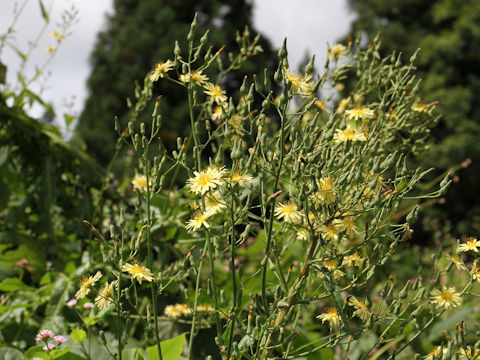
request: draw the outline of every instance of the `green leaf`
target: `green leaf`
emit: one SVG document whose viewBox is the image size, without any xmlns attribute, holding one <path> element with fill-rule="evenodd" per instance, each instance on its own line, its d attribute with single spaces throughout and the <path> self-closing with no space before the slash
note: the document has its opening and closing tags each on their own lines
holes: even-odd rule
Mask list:
<svg viewBox="0 0 480 360">
<path fill-rule="evenodd" d="M 184 333 L 174 338 L 170 339 L 161 342 L 161 348 L 162 356 L 163 360 L 177 360 L 180 355 L 182 354 L 183 350 L 183 346 L 186 340 L 185 333 Z M 157 347 L 156 345 L 146 349 L 149 360 L 159 360 Z"/>
<path fill-rule="evenodd" d="M 42 0 L 39 0 L 39 4 L 41 11 L 42 16 L 47 23 L 49 22 L 49 17 Z"/>
<path fill-rule="evenodd" d="M 78 343 L 82 342 L 86 340 L 87 336 L 86 332 L 82 329 L 73 329 L 70 335 L 71 338 L 74 342 Z"/>
<path fill-rule="evenodd" d="M 0 84 L 5 84 L 6 82 L 6 76 L 7 68 L 4 64 L 0 62 Z"/>
<path fill-rule="evenodd" d="M 5 360 L 25 360 L 25 358 L 22 353 L 18 350 L 13 348 L 0 348 L 0 359 Z"/>
<path fill-rule="evenodd" d="M 8 292 L 23 291 L 33 291 L 36 289 L 23 283 L 20 279 L 16 278 L 8 278 L 3 280 L 0 284 L 0 291 Z"/>
<path fill-rule="evenodd" d="M 60 349 L 51 351 L 50 355 L 51 359 L 58 359 L 69 353 L 71 349 L 71 346 L 69 346 L 63 349 Z"/>
</svg>

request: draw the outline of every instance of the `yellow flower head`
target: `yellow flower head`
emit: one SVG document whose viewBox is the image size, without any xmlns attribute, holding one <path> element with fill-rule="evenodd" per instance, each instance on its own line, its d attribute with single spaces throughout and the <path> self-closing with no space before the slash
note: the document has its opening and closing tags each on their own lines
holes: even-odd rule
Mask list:
<svg viewBox="0 0 480 360">
<path fill-rule="evenodd" d="M 337 262 L 334 260 L 329 260 L 323 262 L 324 267 L 328 269 L 332 274 L 335 278 L 343 277 L 345 274 L 344 272 L 339 269 L 338 270 Z"/>
<path fill-rule="evenodd" d="M 45 50 L 46 52 L 50 53 L 55 51 L 56 50 L 56 46 L 52 45 L 50 45 L 46 47 Z"/>
<path fill-rule="evenodd" d="M 319 190 L 315 194 L 320 200 L 322 202 L 328 205 L 334 202 L 336 198 L 336 192 L 332 177 L 327 177 L 325 178 L 321 178 L 320 180 L 316 180 Z"/>
<path fill-rule="evenodd" d="M 107 308 L 113 302 L 114 286 L 114 282 L 110 283 L 106 282 L 103 287 L 99 290 L 97 295 L 95 299 L 95 303 L 99 309 L 99 310 L 103 310 Z"/>
<path fill-rule="evenodd" d="M 354 315 L 358 317 L 363 321 L 365 322 L 369 319 L 371 314 L 367 307 L 365 303 L 365 299 L 359 300 L 354 296 L 350 296 L 350 297 L 347 302 L 348 305 L 352 306 L 356 309 L 353 314 Z"/>
<path fill-rule="evenodd" d="M 419 112 L 424 112 L 427 107 L 427 105 L 423 103 L 418 103 L 413 105 L 412 105 L 411 109 L 414 111 Z"/>
<path fill-rule="evenodd" d="M 212 112 L 211 119 L 213 122 L 217 123 L 221 121 L 223 115 L 223 111 L 222 106 L 218 105 L 214 107 Z"/>
<path fill-rule="evenodd" d="M 55 30 L 51 32 L 50 35 L 59 41 L 59 42 L 64 40 L 65 38 L 61 33 L 59 30 Z"/>
<path fill-rule="evenodd" d="M 442 307 L 446 309 L 453 308 L 461 304 L 462 300 L 459 294 L 455 292 L 455 288 L 453 287 L 448 288 L 444 286 L 441 290 L 437 289 L 433 289 L 431 293 L 431 301 L 433 304 L 437 304 L 437 308 Z"/>
<path fill-rule="evenodd" d="M 357 250 L 356 252 L 355 252 L 351 255 L 345 256 L 343 260 L 342 265 L 350 266 L 354 265 L 353 266 L 361 267 L 364 259 L 361 256 Z"/>
<path fill-rule="evenodd" d="M 146 176 L 141 174 L 137 174 L 132 180 L 131 183 L 134 189 L 134 190 L 141 191 L 146 191 L 147 189 L 147 180 Z"/>
<path fill-rule="evenodd" d="M 142 283 L 143 279 L 149 282 L 153 281 L 153 275 L 150 269 L 139 263 L 129 264 L 131 263 L 127 263 L 122 266 L 122 271 L 128 273 L 132 276 L 131 277 L 132 282 L 135 278 L 141 285 Z"/>
<path fill-rule="evenodd" d="M 471 271 L 473 280 L 480 282 L 480 268 L 477 264 L 476 259 L 473 263 Z"/>
<path fill-rule="evenodd" d="M 336 219 L 332 222 L 339 230 L 340 231 L 345 231 L 348 236 L 352 238 L 357 237 L 359 233 L 358 232 L 358 228 L 356 227 L 355 220 L 353 216 L 346 216 L 346 213 L 342 218 Z"/>
<path fill-rule="evenodd" d="M 458 251 L 462 251 L 464 252 L 471 251 L 478 252 L 478 247 L 480 247 L 480 241 L 473 237 L 468 237 L 465 242 L 465 243 L 459 245 L 458 247 Z"/>
<path fill-rule="evenodd" d="M 336 133 L 334 135 L 334 140 L 337 142 L 345 142 L 350 141 L 354 142 L 359 141 L 366 141 L 366 138 L 364 133 L 356 129 L 347 126 L 347 128 L 343 130 L 339 129 L 336 129 Z"/>
<path fill-rule="evenodd" d="M 168 72 L 173 69 L 174 65 L 174 62 L 170 60 L 165 61 L 167 62 L 159 62 L 155 64 L 150 74 L 150 79 L 152 82 L 156 82 L 160 78 L 164 78 L 167 73 Z"/>
<path fill-rule="evenodd" d="M 223 180 L 224 170 L 221 168 L 219 169 L 215 167 L 210 167 L 206 169 L 199 172 L 194 171 L 194 177 L 187 180 L 187 185 L 193 193 L 203 195 L 210 190 L 212 190 L 223 184 Z"/>
<path fill-rule="evenodd" d="M 337 61 L 343 57 L 347 54 L 347 49 L 344 45 L 340 44 L 336 44 L 331 47 L 329 47 L 328 52 L 328 56 L 331 61 Z"/>
<path fill-rule="evenodd" d="M 217 103 L 219 106 L 227 101 L 226 91 L 223 89 L 218 85 L 212 83 L 208 83 L 203 87 L 205 88 L 204 93 L 208 96 L 210 101 L 213 102 Z"/>
<path fill-rule="evenodd" d="M 239 171 L 235 171 L 232 175 L 232 183 L 237 184 L 242 187 L 249 187 L 252 185 L 253 181 L 254 180 L 252 176 L 248 174 L 247 173 L 243 174 Z"/>
<path fill-rule="evenodd" d="M 290 223 L 296 224 L 300 222 L 302 218 L 302 214 L 298 209 L 296 205 L 289 201 L 288 201 L 284 203 L 279 203 L 275 208 L 274 214 L 279 220 L 283 219 L 285 222 Z"/>
<path fill-rule="evenodd" d="M 338 240 L 339 230 L 335 225 L 331 223 L 331 224 L 322 225 L 320 228 L 322 235 L 326 240 L 331 241 L 336 241 Z"/>
<path fill-rule="evenodd" d="M 192 312 L 190 308 L 185 304 L 177 304 L 173 305 L 167 305 L 164 310 L 164 314 L 168 317 L 170 318 L 177 319 L 181 317 L 182 316 L 187 316 L 191 315 Z"/>
<path fill-rule="evenodd" d="M 328 321 L 330 327 L 335 328 L 339 326 L 340 321 L 340 317 L 336 308 L 327 308 L 325 313 L 319 314 L 316 318 L 321 320 L 323 324 L 326 321 Z"/>
<path fill-rule="evenodd" d="M 439 357 L 440 346 L 435 346 L 429 354 L 424 357 L 425 360 L 433 360 L 433 358 L 438 359 Z M 448 348 L 444 347 L 442 352 L 444 356 L 448 350 Z"/>
<path fill-rule="evenodd" d="M 187 231 L 196 231 L 202 227 L 203 226 L 208 229 L 210 226 L 207 221 L 208 218 L 212 215 L 214 215 L 212 213 L 207 211 L 202 213 L 201 211 L 197 211 L 190 220 L 187 221 L 186 227 Z"/>
<path fill-rule="evenodd" d="M 345 116 L 346 114 L 348 120 L 352 120 L 365 119 L 370 118 L 374 116 L 374 111 L 367 108 L 368 107 L 362 107 L 360 106 L 350 110 L 345 110 Z"/>
<path fill-rule="evenodd" d="M 213 215 L 219 213 L 222 209 L 226 208 L 226 206 L 222 201 L 220 192 L 216 191 L 213 194 L 209 195 L 207 194 L 205 197 L 205 209 L 207 214 Z"/>
<path fill-rule="evenodd" d="M 309 75 L 305 78 L 301 75 L 297 75 L 293 72 L 289 72 L 284 68 L 284 77 L 291 85 L 292 90 L 294 94 L 305 95 L 309 95 L 311 91 L 313 85 L 311 81 L 311 76 Z"/>
<path fill-rule="evenodd" d="M 190 73 L 186 74 L 183 74 L 179 76 L 179 80 L 184 83 L 188 83 L 192 82 L 193 85 L 200 85 L 208 81 L 209 80 L 208 76 L 204 75 L 201 70 L 199 71 L 194 71 Z"/>
<path fill-rule="evenodd" d="M 299 240 L 308 240 L 308 230 L 304 228 L 302 228 L 298 230 L 296 234 L 296 239 Z"/>
<path fill-rule="evenodd" d="M 81 299 L 85 297 L 88 293 L 89 294 L 92 288 L 95 284 L 102 276 L 102 275 L 99 271 L 93 276 L 83 276 L 79 283 L 79 289 L 76 294 L 75 296 L 77 299 Z"/>
<path fill-rule="evenodd" d="M 465 270 L 466 268 L 465 264 L 464 264 L 462 259 L 458 256 L 454 255 L 446 255 L 447 259 L 452 263 L 453 263 L 458 270 Z"/>
</svg>

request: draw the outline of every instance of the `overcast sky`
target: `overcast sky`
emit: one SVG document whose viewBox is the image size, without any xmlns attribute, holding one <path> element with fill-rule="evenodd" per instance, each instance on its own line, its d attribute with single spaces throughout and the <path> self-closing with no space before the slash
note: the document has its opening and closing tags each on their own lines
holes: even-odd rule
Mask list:
<svg viewBox="0 0 480 360">
<path fill-rule="evenodd" d="M 78 22 L 73 26 L 71 35 L 61 44 L 56 55 L 47 68 L 51 73 L 46 82 L 47 86 L 42 95 L 45 100 L 54 104 L 56 111 L 61 114 L 71 110 L 61 104 L 65 103 L 70 104 L 74 110 L 80 111 L 87 95 L 86 80 L 89 74 L 89 55 L 95 43 L 96 34 L 105 24 L 105 13 L 112 11 L 112 0 L 57 0 L 53 2 L 51 21 L 37 48 L 32 54 L 26 74 L 33 74 L 35 65 L 41 65 L 47 58 L 45 47 L 57 43 L 49 33 L 58 28 L 62 12 L 74 5 L 78 10 Z M 307 53 L 317 55 L 317 65 L 322 66 L 327 48 L 327 43 L 332 44 L 347 32 L 353 16 L 349 11 L 345 0 L 255 0 L 254 5 L 254 27 L 261 33 L 270 39 L 274 47 L 280 47 L 284 37 L 287 37 L 290 67 L 296 68 Z M 38 0 L 27 0 L 26 6 L 15 27 L 16 31 L 14 42 L 23 51 L 27 51 L 29 42 L 33 41 L 43 25 Z M 15 3 L 20 6 L 26 0 L 0 0 L 0 34 L 4 34 L 12 22 Z M 16 84 L 16 71 L 19 65 L 19 57 L 10 49 L 4 48 L 0 55 L 0 61 L 8 66 L 7 75 L 7 83 Z M 30 114 L 37 117 L 40 111 L 33 109 Z M 52 0 L 43 0 L 47 7 L 52 4 Z"/>
</svg>

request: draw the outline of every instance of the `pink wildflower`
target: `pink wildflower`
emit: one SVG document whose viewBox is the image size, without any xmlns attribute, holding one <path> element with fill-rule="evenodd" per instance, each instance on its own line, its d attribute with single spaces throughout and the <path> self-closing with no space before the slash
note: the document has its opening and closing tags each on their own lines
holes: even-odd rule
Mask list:
<svg viewBox="0 0 480 360">
<path fill-rule="evenodd" d="M 16 265 L 20 267 L 21 267 L 25 266 L 29 264 L 29 261 L 25 258 L 22 259 L 16 262 Z"/>
<path fill-rule="evenodd" d="M 37 343 L 38 342 L 54 337 L 54 335 L 52 331 L 47 329 L 43 329 L 37 334 L 35 339 Z"/>
<path fill-rule="evenodd" d="M 88 302 L 83 305 L 85 309 L 90 309 L 94 308 L 95 305 L 91 302 Z"/>
<path fill-rule="evenodd" d="M 50 351 L 54 349 L 56 345 L 50 343 L 46 343 L 48 344 L 44 346 L 43 349 L 45 351 Z"/>
<path fill-rule="evenodd" d="M 60 336 L 54 336 L 54 341 L 58 344 L 56 345 L 60 345 L 66 342 L 68 340 L 64 337 L 59 335 Z"/>
<path fill-rule="evenodd" d="M 66 303 L 66 305 L 67 307 L 72 308 L 77 304 L 77 299 L 72 299 L 70 300 Z"/>
</svg>

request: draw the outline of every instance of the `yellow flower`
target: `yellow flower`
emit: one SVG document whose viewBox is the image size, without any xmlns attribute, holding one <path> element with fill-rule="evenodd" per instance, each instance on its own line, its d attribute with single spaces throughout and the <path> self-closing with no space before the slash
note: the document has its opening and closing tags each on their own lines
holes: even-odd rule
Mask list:
<svg viewBox="0 0 480 360">
<path fill-rule="evenodd" d="M 461 258 L 455 255 L 447 255 L 447 259 L 455 265 L 458 270 L 465 270 L 466 268 Z"/>
<path fill-rule="evenodd" d="M 330 261 L 324 261 L 323 263 L 324 267 L 328 269 L 332 274 L 335 278 L 343 277 L 345 274 L 344 272 L 337 268 L 337 262 L 333 260 L 328 260 Z"/>
<path fill-rule="evenodd" d="M 480 241 L 473 237 L 468 237 L 465 242 L 465 243 L 459 245 L 457 251 L 461 251 L 465 252 L 470 251 L 478 252 L 478 247 L 480 247 Z"/>
<path fill-rule="evenodd" d="M 328 56 L 331 61 L 333 61 L 331 60 L 337 61 L 343 57 L 347 54 L 347 49 L 344 45 L 340 44 L 336 44 L 331 47 L 329 47 L 328 52 Z"/>
<path fill-rule="evenodd" d="M 202 227 L 203 226 L 208 229 L 210 226 L 207 221 L 208 218 L 213 214 L 209 212 L 206 212 L 202 213 L 201 211 L 197 211 L 190 220 L 187 221 L 186 227 L 187 231 L 196 231 Z"/>
<path fill-rule="evenodd" d="M 345 231 L 348 236 L 353 238 L 354 237 L 358 236 L 358 230 L 356 226 L 354 217 L 352 216 L 348 216 L 346 213 L 342 218 L 336 219 L 332 222 L 339 230 L 340 231 Z"/>
<path fill-rule="evenodd" d="M 476 281 L 480 282 L 480 267 L 478 267 L 476 260 L 473 263 L 471 272 L 473 280 L 478 280 Z"/>
<path fill-rule="evenodd" d="M 324 112 L 328 112 L 328 110 L 324 101 L 320 100 L 317 100 L 315 103 L 315 104 L 319 109 L 320 110 Z"/>
<path fill-rule="evenodd" d="M 291 73 L 284 69 L 284 77 L 291 85 L 291 89 L 294 94 L 307 95 L 310 93 L 312 86 L 311 80 L 311 76 L 310 75 L 304 78 L 302 75 L 297 75 L 293 72 Z"/>
<path fill-rule="evenodd" d="M 345 116 L 346 114 L 348 120 L 354 120 L 370 118 L 374 116 L 374 111 L 369 109 L 366 107 L 357 107 L 351 110 L 345 110 Z"/>
<path fill-rule="evenodd" d="M 137 174 L 132 180 L 131 183 L 134 189 L 134 190 L 141 191 L 146 191 L 147 189 L 147 180 L 146 176 L 141 174 Z"/>
<path fill-rule="evenodd" d="M 76 294 L 75 296 L 77 299 L 81 299 L 85 297 L 86 295 L 90 293 L 91 289 L 95 284 L 102 276 L 102 275 L 99 271 L 93 276 L 83 276 L 79 283 L 79 289 Z"/>
<path fill-rule="evenodd" d="M 431 303 L 437 304 L 437 308 L 442 307 L 446 309 L 453 308 L 461 304 L 462 300 L 458 293 L 455 292 L 455 288 L 453 287 L 448 288 L 444 286 L 441 290 L 433 289 L 431 293 Z"/>
<path fill-rule="evenodd" d="M 64 40 L 65 38 L 61 33 L 59 30 L 55 30 L 50 33 L 50 35 L 58 40 L 59 42 Z"/>
<path fill-rule="evenodd" d="M 366 141 L 366 138 L 364 133 L 357 130 L 348 126 L 347 127 L 347 128 L 343 130 L 339 129 L 336 129 L 336 133 L 334 135 L 334 140 L 337 142 L 345 142 L 350 141 L 354 142 L 359 141 Z"/>
<path fill-rule="evenodd" d="M 326 240 L 331 241 L 337 241 L 338 239 L 339 230 L 338 229 L 335 225 L 331 224 L 325 224 L 327 225 L 322 225 L 320 228 L 322 235 Z"/>
<path fill-rule="evenodd" d="M 327 308 L 327 309 L 326 313 L 323 313 L 317 316 L 316 318 L 321 320 L 323 324 L 326 321 L 328 321 L 330 327 L 338 327 L 340 322 L 340 317 L 336 308 Z"/>
<path fill-rule="evenodd" d="M 122 271 L 128 273 L 132 276 L 131 277 L 132 282 L 135 279 L 140 283 L 138 284 L 142 284 L 143 279 L 144 279 L 150 283 L 153 279 L 153 275 L 150 269 L 139 263 L 129 264 L 131 263 L 127 263 L 122 266 Z"/>
<path fill-rule="evenodd" d="M 480 352 L 478 348 L 474 348 L 472 351 L 472 348 L 469 346 L 468 345 L 466 349 L 461 348 L 459 351 L 460 354 L 462 359 L 468 360 L 479 359 L 480 357 Z"/>
<path fill-rule="evenodd" d="M 414 111 L 419 112 L 423 112 L 427 107 L 428 106 L 422 103 L 418 103 L 413 105 L 412 105 L 411 109 Z"/>
<path fill-rule="evenodd" d="M 308 230 L 304 228 L 302 228 L 298 230 L 296 234 L 296 239 L 299 240 L 308 240 Z"/>
<path fill-rule="evenodd" d="M 187 83 L 192 82 L 192 84 L 196 85 L 200 85 L 208 81 L 209 80 L 208 76 L 204 75 L 201 70 L 199 71 L 193 71 L 192 73 L 184 74 L 183 74 L 179 76 L 179 80 L 184 83 Z"/>
<path fill-rule="evenodd" d="M 215 167 L 210 167 L 200 172 L 194 171 L 194 177 L 187 180 L 187 184 L 190 188 L 190 191 L 196 194 L 200 194 L 202 195 L 211 190 L 215 189 L 223 183 L 222 177 L 224 173 L 223 169 L 219 169 Z"/>
<path fill-rule="evenodd" d="M 159 62 L 155 64 L 150 74 L 150 79 L 152 82 L 156 82 L 159 78 L 164 78 L 167 73 L 168 72 L 173 69 L 174 66 L 174 62 L 170 60 L 165 61 L 167 62 Z"/>
<path fill-rule="evenodd" d="M 209 304 L 204 304 L 202 305 L 198 305 L 197 307 L 197 311 L 200 312 L 213 312 L 214 310 L 214 308 Z"/>
<path fill-rule="evenodd" d="M 275 208 L 274 214 L 277 218 L 281 220 L 282 219 L 286 222 L 295 224 L 300 222 L 302 218 L 302 214 L 301 213 L 298 209 L 296 205 L 289 201 L 288 201 L 284 203 L 279 203 Z"/>
<path fill-rule="evenodd" d="M 232 175 L 232 183 L 237 184 L 242 187 L 249 187 L 252 185 L 253 181 L 254 180 L 252 176 L 248 174 L 247 173 L 243 174 L 239 171 L 235 171 Z"/>
<path fill-rule="evenodd" d="M 340 99 L 337 109 L 337 113 L 341 114 L 342 113 L 344 112 L 346 107 L 349 103 L 350 99 L 349 98 L 345 98 L 341 100 Z"/>
<path fill-rule="evenodd" d="M 103 287 L 99 290 L 96 298 L 95 299 L 95 303 L 99 309 L 99 310 L 103 310 L 107 308 L 113 301 L 114 283 L 115 282 L 110 283 L 106 282 Z"/>
<path fill-rule="evenodd" d="M 211 119 L 212 121 L 217 122 L 221 121 L 223 114 L 222 106 L 216 105 L 218 106 L 215 106 L 212 112 Z"/>
<path fill-rule="evenodd" d="M 50 45 L 46 47 L 45 50 L 46 52 L 50 53 L 55 51 L 56 50 L 56 46 L 52 45 Z"/>
<path fill-rule="evenodd" d="M 359 300 L 354 296 L 350 296 L 350 297 L 347 302 L 348 305 L 352 306 L 356 309 L 353 314 L 354 315 L 358 317 L 363 321 L 366 322 L 370 318 L 371 314 L 366 305 L 365 304 L 365 299 Z"/>
<path fill-rule="evenodd" d="M 359 267 L 362 266 L 363 262 L 364 259 L 361 257 L 358 251 L 356 251 L 351 255 L 345 256 L 343 260 L 342 265 L 351 266 L 355 266 Z"/>
<path fill-rule="evenodd" d="M 168 317 L 175 319 L 177 319 L 182 316 L 187 316 L 191 315 L 192 312 L 188 305 L 184 304 L 176 304 L 174 305 L 167 305 L 164 310 L 164 314 Z"/>
<path fill-rule="evenodd" d="M 320 200 L 326 204 L 330 204 L 334 202 L 336 198 L 336 191 L 334 186 L 332 177 L 328 177 L 324 178 L 321 178 L 317 183 L 319 190 L 316 194 L 316 195 Z"/>
<path fill-rule="evenodd" d="M 221 194 L 217 191 L 214 192 L 214 193 L 205 197 L 205 209 L 208 214 L 213 215 L 219 212 L 227 206 L 225 204 L 221 202 Z"/>
<path fill-rule="evenodd" d="M 433 360 L 433 358 L 437 359 L 439 358 L 439 354 L 440 346 L 435 346 L 430 353 L 423 358 L 426 360 Z M 445 355 L 449 348 L 443 347 L 442 353 L 444 353 L 441 355 Z"/>
<path fill-rule="evenodd" d="M 219 106 L 227 101 L 226 91 L 223 89 L 218 85 L 212 83 L 208 83 L 203 87 L 205 88 L 204 92 L 209 98 L 211 102 L 216 102 Z"/>
</svg>

